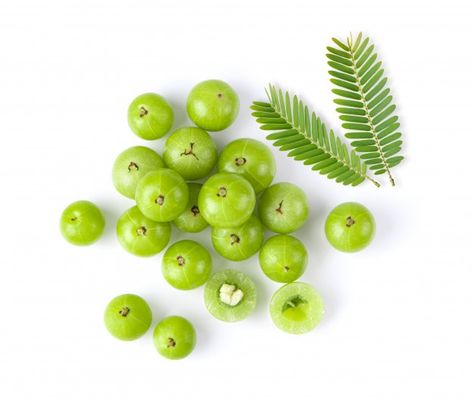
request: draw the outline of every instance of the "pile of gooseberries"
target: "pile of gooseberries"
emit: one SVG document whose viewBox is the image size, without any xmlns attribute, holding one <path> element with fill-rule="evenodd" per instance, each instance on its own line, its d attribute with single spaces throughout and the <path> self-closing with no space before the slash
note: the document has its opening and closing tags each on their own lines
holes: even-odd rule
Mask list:
<svg viewBox="0 0 474 399">
<path fill-rule="evenodd" d="M 112 169 L 112 182 L 119 193 L 135 201 L 135 205 L 123 212 L 116 224 L 116 233 L 120 245 L 131 254 L 143 257 L 153 256 L 165 250 L 162 259 L 162 275 L 172 287 L 181 290 L 191 290 L 204 285 L 204 303 L 211 316 L 226 322 L 238 322 L 251 314 L 257 303 L 257 289 L 251 278 L 239 270 L 228 269 L 212 274 L 212 256 L 206 248 L 195 240 L 183 240 L 170 244 L 172 225 L 185 232 L 196 233 L 209 227 L 214 249 L 223 258 L 236 262 L 245 260 L 257 254 L 262 273 L 273 281 L 284 284 L 270 299 L 270 313 L 274 324 L 283 331 L 296 334 L 306 333 L 315 328 L 323 316 L 323 301 L 311 284 L 297 281 L 305 271 L 308 261 L 308 254 L 303 242 L 291 235 L 308 220 L 309 208 L 307 196 L 302 189 L 289 182 L 272 183 L 277 169 L 272 152 L 262 142 L 249 138 L 237 139 L 227 144 L 220 154 L 209 132 L 220 131 L 230 126 L 238 115 L 239 99 L 232 87 L 220 80 L 209 80 L 200 83 L 191 90 L 187 100 L 188 115 L 196 126 L 179 128 L 167 137 L 163 156 L 146 146 L 134 146 L 118 154 Z M 375 222 L 370 212 L 359 203 L 346 203 L 338 206 L 329 214 L 325 227 L 327 239 L 338 250 L 349 252 L 360 250 L 369 244 L 374 234 Z M 134 340 L 147 333 L 152 321 L 152 312 L 145 299 L 133 294 L 125 294 L 113 298 L 106 307 L 103 320 L 109 333 L 120 340 Z M 154 140 L 166 136 L 173 123 L 173 110 L 167 101 L 159 94 L 147 93 L 134 98 L 128 109 L 128 122 L 133 132 L 142 139 Z M 98 207 L 90 201 L 76 201 L 62 212 L 60 227 L 64 238 L 75 245 L 89 245 L 98 240 L 104 231 L 105 219 Z M 191 354 L 196 342 L 196 333 L 192 324 L 181 316 L 168 316 L 154 327 L 153 340 L 158 353 L 170 359 L 181 359 Z M 264 241 L 265 229 L 277 234 Z"/>
</svg>

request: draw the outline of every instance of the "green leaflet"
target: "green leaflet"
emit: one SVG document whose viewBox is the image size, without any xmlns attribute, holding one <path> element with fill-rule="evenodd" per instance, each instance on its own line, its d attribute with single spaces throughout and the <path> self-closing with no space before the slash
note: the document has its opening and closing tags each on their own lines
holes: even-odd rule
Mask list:
<svg viewBox="0 0 474 399">
<path fill-rule="evenodd" d="M 254 111 L 252 114 L 263 131 L 274 131 L 265 137 L 282 151 L 287 151 L 289 156 L 310 166 L 314 170 L 339 183 L 356 186 L 368 179 L 379 188 L 380 184 L 367 174 L 367 166 L 357 154 L 355 150 L 349 152 L 346 145 L 335 134 L 332 130 L 328 131 L 325 125 L 314 112 L 310 112 L 307 106 L 296 96 L 290 97 L 289 93 L 270 85 L 267 91 L 269 102 L 254 101 L 250 108 Z M 341 51 L 333 49 L 334 62 L 345 56 L 344 51 L 346 51 L 343 44 Z M 342 75 L 334 75 L 342 79 Z M 390 141 L 387 145 L 392 145 Z"/>
<path fill-rule="evenodd" d="M 351 144 L 356 152 L 362 153 L 361 158 L 375 174 L 388 174 L 391 184 L 396 185 L 390 170 L 403 160 L 403 156 L 397 155 L 401 150 L 402 142 L 399 127 L 398 118 L 395 114 L 396 106 L 392 103 L 393 99 L 387 86 L 388 79 L 384 75 L 384 70 L 381 61 L 377 61 L 378 56 L 374 49 L 374 45 L 360 33 L 354 42 L 351 36 L 344 42 L 334 38 L 335 47 L 327 47 L 328 64 L 332 69 L 328 72 L 331 76 L 330 81 L 336 86 L 332 91 L 336 96 L 335 102 L 339 107 L 335 109 L 339 113 L 343 128 L 347 130 L 346 137 L 351 140 Z"/>
</svg>

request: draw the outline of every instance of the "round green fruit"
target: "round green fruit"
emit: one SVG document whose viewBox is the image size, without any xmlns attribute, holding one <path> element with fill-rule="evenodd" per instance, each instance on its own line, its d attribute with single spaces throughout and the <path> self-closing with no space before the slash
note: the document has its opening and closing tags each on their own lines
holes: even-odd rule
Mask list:
<svg viewBox="0 0 474 399">
<path fill-rule="evenodd" d="M 183 178 L 175 171 L 167 168 L 163 168 L 155 171 L 151 171 L 138 181 L 135 198 L 139 209 L 145 216 L 155 221 L 162 222 L 166 222 L 171 221 L 178 217 L 186 208 L 189 198 L 189 190 L 187 185 Z"/>
<path fill-rule="evenodd" d="M 135 134 L 145 140 L 154 140 L 163 137 L 172 127 L 174 116 L 173 110 L 167 101 L 160 95 L 153 93 L 145 93 L 135 98 L 130 105 L 128 109 L 128 122 L 130 127 Z"/>
<path fill-rule="evenodd" d="M 210 278 L 205 287 L 204 294 L 204 298 L 205 304 L 209 312 L 217 319 L 227 322 L 234 322 L 242 320 L 249 316 L 255 308 L 256 304 L 256 286 L 248 276 L 241 272 L 234 270 L 228 269 L 215 274 Z"/>
<path fill-rule="evenodd" d="M 154 344 L 160 355 L 172 360 L 177 360 L 187 357 L 194 349 L 196 342 L 196 333 L 192 324 L 184 318 L 179 316 L 169 316 L 158 323 L 154 329 L 153 338 Z"/>
<path fill-rule="evenodd" d="M 285 285 L 276 291 L 272 297 L 270 304 L 270 314 L 275 325 L 283 331 L 294 334 L 301 334 L 306 333 L 312 330 L 318 325 L 322 318 L 324 312 L 324 308 L 322 300 L 320 296 L 310 284 L 299 282 L 293 282 Z"/>
<path fill-rule="evenodd" d="M 187 290 L 197 288 L 207 281 L 211 272 L 212 266 L 212 260 L 210 254 L 203 246 L 196 242 L 191 240 L 183 240 L 175 243 L 168 248 L 165 253 L 162 260 L 162 273 L 167 282 L 175 288 L 183 290 Z"/>
<path fill-rule="evenodd" d="M 162 251 L 168 245 L 171 235 L 171 225 L 167 222 L 157 222 L 148 218 L 141 213 L 138 207 L 134 206 L 122 214 L 117 223 L 116 229 L 117 237 L 122 247 L 130 253 L 139 256 L 150 256 L 155 255 Z"/>
<path fill-rule="evenodd" d="M 212 230 L 212 243 L 216 251 L 225 258 L 234 261 L 241 261 L 246 259 L 257 253 L 262 245 L 264 238 L 264 228 L 258 218 L 253 215 L 242 225 L 237 227 L 227 228 L 222 228 L 214 227 Z"/>
<path fill-rule="evenodd" d="M 189 199 L 185 210 L 174 220 L 174 224 L 182 231 L 192 233 L 196 233 L 201 231 L 205 229 L 208 225 L 207 221 L 203 217 L 200 211 L 198 204 L 198 198 L 202 185 L 197 183 L 188 183 L 189 191 Z"/>
<path fill-rule="evenodd" d="M 84 246 L 92 244 L 100 238 L 105 228 L 105 220 L 103 215 L 99 208 L 93 203 L 89 201 L 81 200 L 70 204 L 63 212 L 60 219 L 60 230 L 64 238 L 70 243 L 75 245 Z"/>
<path fill-rule="evenodd" d="M 214 175 L 207 180 L 204 184 L 199 195 L 198 202 L 199 208 L 205 220 L 213 227 L 235 227 L 244 224 L 250 217 L 254 209 L 256 201 L 255 193 L 250 183 L 244 178 L 239 175 L 223 172 Z"/>
<path fill-rule="evenodd" d="M 150 326 L 152 321 L 152 312 L 146 301 L 139 296 L 132 294 L 125 294 L 116 297 L 110 301 L 105 310 L 104 315 L 104 322 L 107 329 L 115 338 L 127 341 L 134 340 L 140 337 L 146 333 Z"/>
<path fill-rule="evenodd" d="M 328 240 L 333 247 L 344 252 L 355 252 L 363 249 L 369 245 L 375 235 L 376 225 L 374 217 L 366 207 L 358 203 L 352 202 L 347 202 L 339 205 L 332 210 L 328 216 L 325 225 L 325 233 Z"/>
<path fill-rule="evenodd" d="M 127 197 L 133 199 L 135 198 L 135 192 L 138 181 L 150 171 L 165 167 L 165 165 L 161 157 L 156 152 L 149 148 L 142 146 L 134 146 L 136 147 L 131 147 L 119 154 L 114 163 L 112 174 L 113 183 L 118 192 Z"/>
<path fill-rule="evenodd" d="M 181 128 L 173 132 L 167 139 L 163 156 L 165 162 L 168 167 L 178 172 L 185 180 L 195 180 L 207 176 L 214 167 L 217 161 L 217 149 L 215 143 L 207 132 L 199 128 L 193 127 Z"/>
<path fill-rule="evenodd" d="M 266 189 L 261 196 L 258 209 L 261 220 L 268 229 L 274 232 L 284 234 L 293 232 L 302 226 L 307 220 L 309 213 L 309 209 L 306 195 L 300 188 L 293 184 L 289 183 L 277 183 Z"/>
<path fill-rule="evenodd" d="M 210 131 L 219 131 L 228 127 L 233 123 L 237 116 L 239 111 L 239 99 L 237 94 L 230 85 L 220 80 L 208 80 L 200 83 L 193 87 L 187 99 L 187 111 L 190 118 L 196 125 L 203 129 Z"/>
<path fill-rule="evenodd" d="M 292 282 L 300 278 L 306 268 L 308 256 L 306 249 L 301 241 L 294 237 L 286 235 L 276 235 L 267 240 L 263 246 L 259 254 L 259 262 L 262 269 L 266 276 L 277 282 L 284 283 Z"/>
<path fill-rule="evenodd" d="M 219 172 L 227 172 L 239 174 L 246 178 L 252 185 L 256 193 L 260 192 L 266 188 L 272 183 L 276 170 L 275 160 L 272 153 L 266 145 L 257 140 L 246 138 L 238 139 L 228 144 L 223 150 L 220 155 L 218 163 L 218 168 Z"/>
</svg>

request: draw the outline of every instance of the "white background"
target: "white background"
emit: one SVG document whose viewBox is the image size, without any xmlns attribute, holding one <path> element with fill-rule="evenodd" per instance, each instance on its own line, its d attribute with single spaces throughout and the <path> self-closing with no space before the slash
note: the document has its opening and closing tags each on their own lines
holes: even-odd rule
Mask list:
<svg viewBox="0 0 474 399">
<path fill-rule="evenodd" d="M 468 1 L 323 1 L 165 1 L 0 1 L 0 271 L 0 397 L 7 398 L 221 398 L 467 398 L 474 398 L 474 299 L 472 157 L 474 146 L 472 120 L 474 12 Z M 141 92 L 156 91 L 168 98 L 176 110 L 176 127 L 189 124 L 184 109 L 186 95 L 194 84 L 208 78 L 222 78 L 235 87 L 241 98 L 241 113 L 233 127 L 214 136 L 220 147 L 238 137 L 264 138 L 247 109 L 252 100 L 264 99 L 264 86 L 271 81 L 300 95 L 332 126 L 339 126 L 328 79 L 325 50 L 332 36 L 342 37 L 361 30 L 372 37 L 385 64 L 402 123 L 406 161 L 394 170 L 398 186 L 377 189 L 368 183 L 356 188 L 338 186 L 274 150 L 278 165 L 277 181 L 290 181 L 302 186 L 310 198 L 311 218 L 297 234 L 310 250 L 310 264 L 302 280 L 312 283 L 326 299 L 326 317 L 317 329 L 304 336 L 290 336 L 274 328 L 267 311 L 269 299 L 278 285 L 265 279 L 255 257 L 238 265 L 214 255 L 214 270 L 235 266 L 251 275 L 258 284 L 259 302 L 256 312 L 244 322 L 230 325 L 212 319 L 202 304 L 202 289 L 181 293 L 168 286 L 161 276 L 160 256 L 142 260 L 124 252 L 114 235 L 115 219 L 133 203 L 116 193 L 109 178 L 114 157 L 130 145 L 144 144 L 127 127 L 126 112 L 129 102 Z M 198 344 L 191 357 L 179 362 L 168 361 L 155 353 L 150 332 L 138 341 L 126 343 L 111 338 L 103 327 L 102 312 L 110 298 L 129 291 L 146 297 L 153 309 L 155 322 L 166 315 L 179 314 L 189 318 L 197 328 Z M 332 207 L 347 200 L 361 201 L 373 211 L 378 224 L 377 238 L 366 251 L 349 255 L 333 251 L 323 236 L 323 220 Z M 98 244 L 83 249 L 69 245 L 59 235 L 58 220 L 63 207 L 77 199 L 91 199 L 105 211 L 108 227 Z M 198 238 L 209 247 L 209 229 Z M 148 143 L 161 151 L 163 141 Z M 173 240 L 186 237 L 175 230 Z"/>
</svg>

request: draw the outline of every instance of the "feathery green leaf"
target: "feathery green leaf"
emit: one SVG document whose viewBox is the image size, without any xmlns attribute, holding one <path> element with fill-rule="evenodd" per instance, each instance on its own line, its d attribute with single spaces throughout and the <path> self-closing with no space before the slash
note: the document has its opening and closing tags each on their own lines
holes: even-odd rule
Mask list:
<svg viewBox="0 0 474 399">
<path fill-rule="evenodd" d="M 328 130 L 320 118 L 313 112 L 296 96 L 290 97 L 289 93 L 277 88 L 270 84 L 267 90 L 268 103 L 255 101 L 251 107 L 253 115 L 263 131 L 274 131 L 265 137 L 282 151 L 288 151 L 288 156 L 311 166 L 316 171 L 341 184 L 355 186 L 367 179 L 379 187 L 379 183 L 367 174 L 367 168 L 365 164 L 357 154 L 355 150 L 349 151 L 344 143 L 332 130 Z M 343 50 L 335 51 L 329 49 L 334 57 L 344 58 L 344 45 L 335 41 Z M 395 158 L 391 163 L 400 162 Z M 344 81 L 342 76 L 334 75 L 340 78 Z M 360 118 L 355 122 L 361 122 Z"/>
<path fill-rule="evenodd" d="M 370 166 L 370 170 L 376 170 L 375 174 L 387 173 L 391 183 L 395 184 L 390 170 L 404 160 L 402 156 L 393 157 L 401 150 L 402 141 L 399 127 L 398 118 L 395 114 L 396 106 L 392 103 L 393 99 L 387 86 L 388 80 L 384 75 L 384 70 L 373 45 L 368 37 L 364 37 L 360 32 L 354 42 L 352 36 L 345 42 L 332 38 L 335 47 L 327 47 L 328 64 L 332 69 L 328 72 L 331 76 L 330 81 L 336 86 L 332 91 L 336 96 L 335 102 L 339 107 L 335 109 L 340 115 L 343 128 L 347 130 L 346 137 L 352 141 L 352 145 L 357 152 L 361 153 L 361 159 Z M 372 161 L 377 158 L 378 162 Z M 253 103 L 258 107 L 258 103 Z"/>
</svg>

